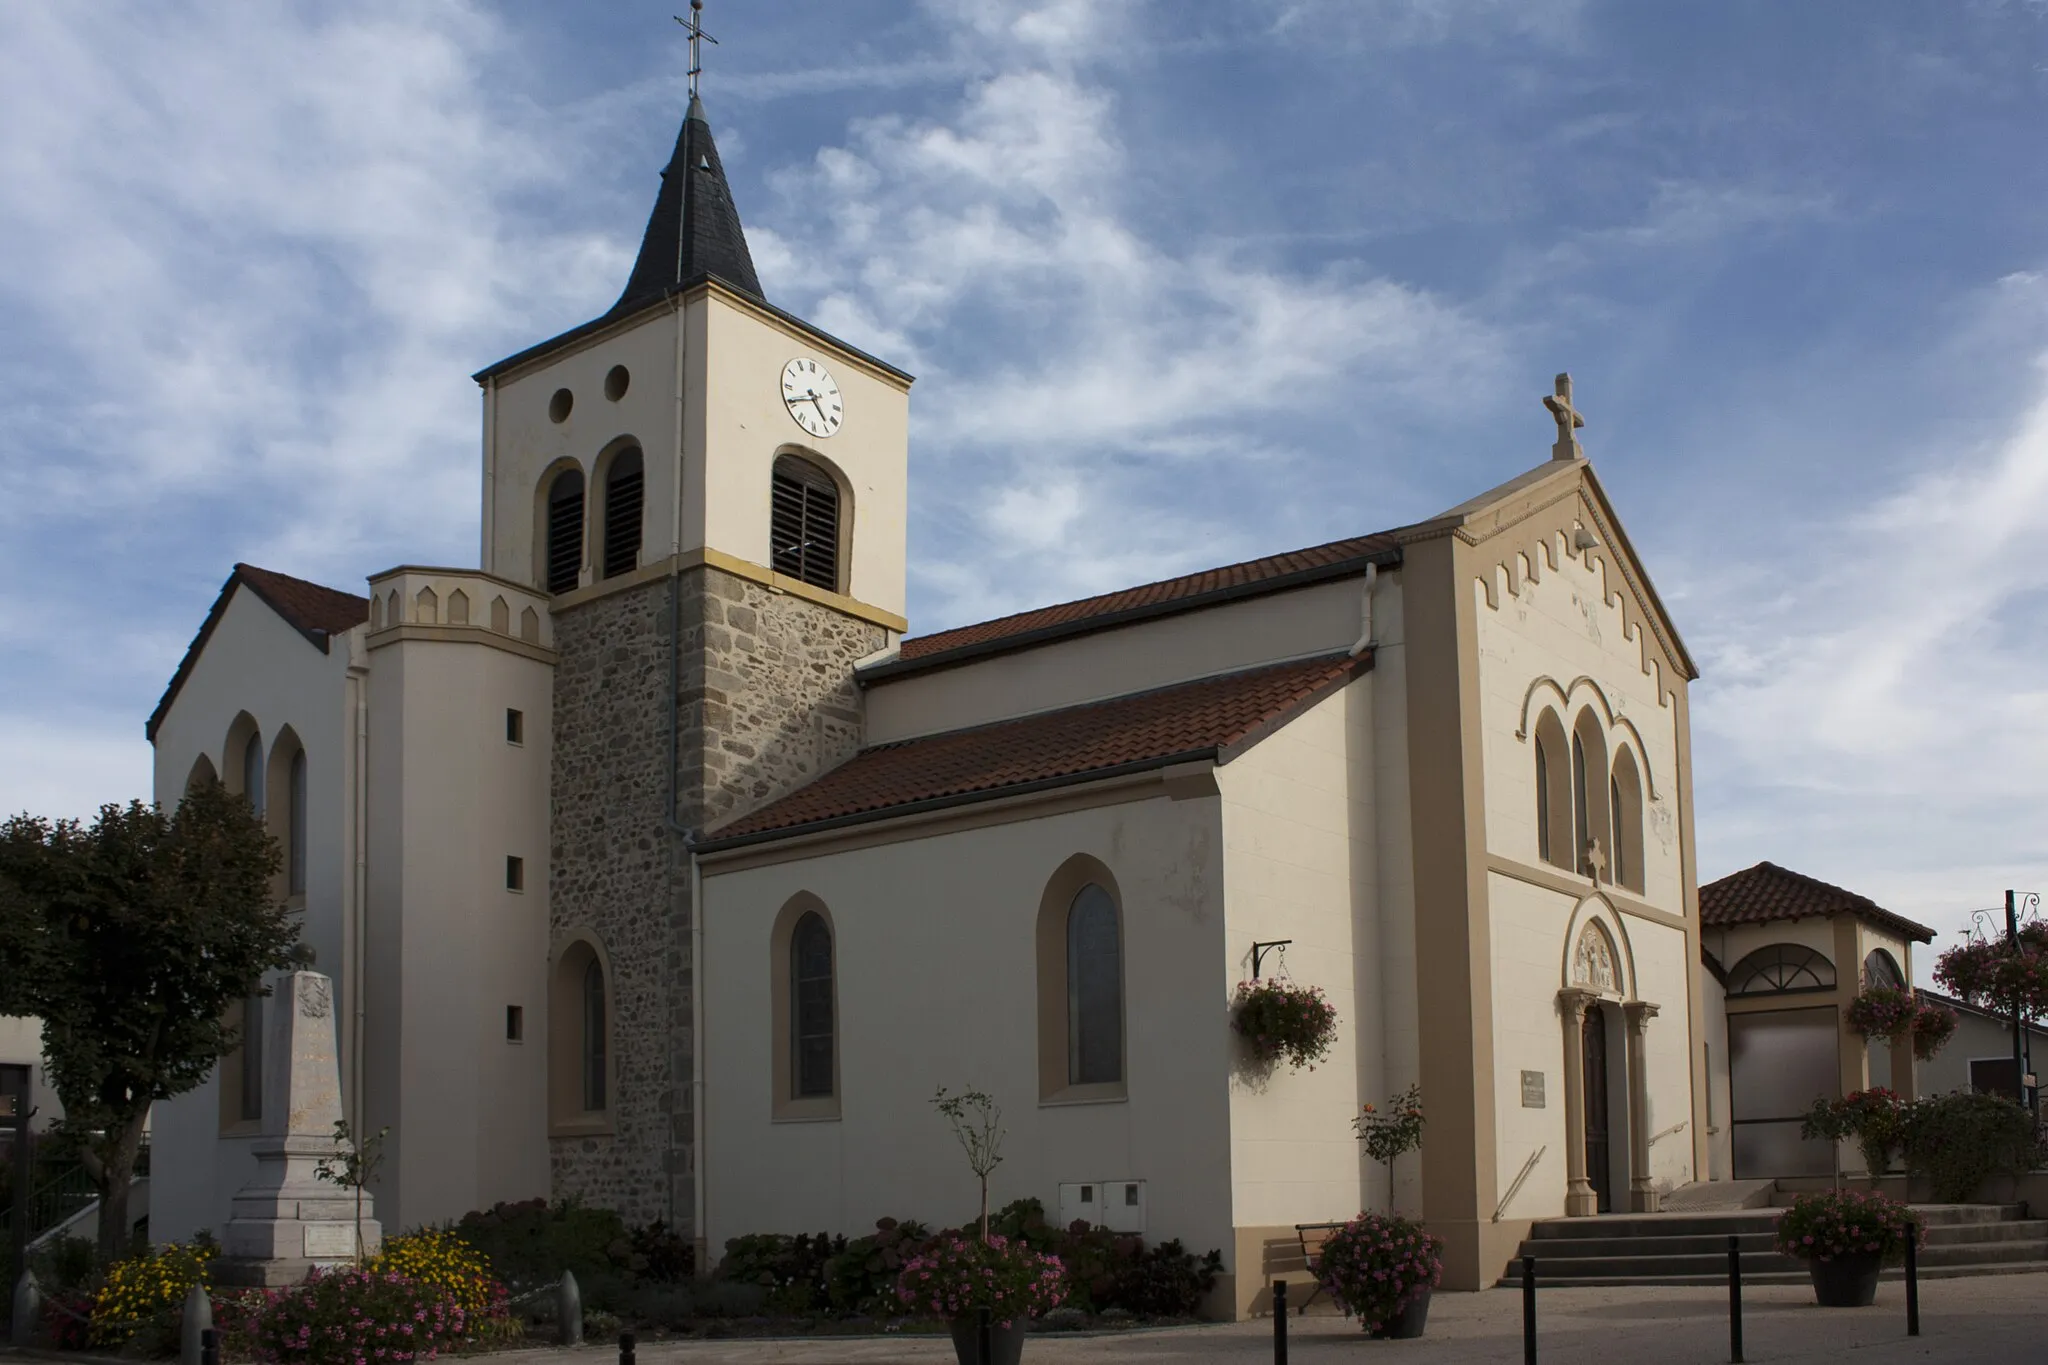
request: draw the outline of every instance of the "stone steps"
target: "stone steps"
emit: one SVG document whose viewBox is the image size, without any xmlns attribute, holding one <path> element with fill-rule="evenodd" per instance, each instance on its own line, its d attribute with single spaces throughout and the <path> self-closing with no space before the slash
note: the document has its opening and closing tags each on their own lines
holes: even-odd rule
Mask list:
<svg viewBox="0 0 2048 1365">
<path fill-rule="evenodd" d="M 1514 1285 L 1521 1283 L 1521 1255 L 1535 1256 L 1538 1285 L 1725 1284 L 1730 1236 L 1735 1236 L 1744 1279 L 1758 1283 L 1794 1283 L 1808 1278 L 1804 1264 L 1774 1251 L 1775 1225 L 1782 1210 L 1760 1208 L 1717 1212 L 1641 1214 L 1546 1220 L 1535 1224 L 1500 1283 Z M 2018 1205 L 1933 1205 L 1914 1209 L 1927 1229 L 1927 1243 L 1918 1258 L 1920 1272 L 1931 1277 L 2048 1269 L 2048 1219 L 2027 1218 Z"/>
</svg>

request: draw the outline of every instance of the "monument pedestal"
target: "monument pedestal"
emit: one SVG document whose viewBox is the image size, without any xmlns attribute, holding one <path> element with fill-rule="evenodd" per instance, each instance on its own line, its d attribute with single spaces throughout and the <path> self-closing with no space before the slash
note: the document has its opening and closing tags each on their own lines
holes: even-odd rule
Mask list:
<svg viewBox="0 0 2048 1365">
<path fill-rule="evenodd" d="M 360 1225 L 355 1191 L 317 1177 L 318 1164 L 346 1150 L 336 1137 L 335 1124 L 342 1118 L 331 981 L 318 973 L 301 970 L 282 979 L 269 1000 L 262 1101 L 263 1135 L 252 1145 L 259 1169 L 233 1200 L 215 1276 L 221 1284 L 275 1288 L 301 1282 L 313 1268 L 342 1266 L 378 1254 L 382 1239 L 371 1195 L 362 1195 Z"/>
</svg>

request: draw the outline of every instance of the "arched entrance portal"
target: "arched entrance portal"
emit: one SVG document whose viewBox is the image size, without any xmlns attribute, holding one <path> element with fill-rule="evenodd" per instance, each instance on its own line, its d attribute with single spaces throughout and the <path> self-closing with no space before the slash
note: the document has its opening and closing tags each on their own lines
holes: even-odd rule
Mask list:
<svg viewBox="0 0 2048 1365">
<path fill-rule="evenodd" d="M 1649 1173 L 1649 1122 L 1645 1037 L 1658 1006 L 1638 999 L 1625 936 L 1611 909 L 1596 897 L 1582 904 L 1572 920 L 1565 963 L 1565 983 L 1557 995 L 1563 1024 L 1567 1177 L 1566 1214 L 1578 1217 L 1613 1211 L 1654 1212 L 1661 1202 Z"/>
</svg>

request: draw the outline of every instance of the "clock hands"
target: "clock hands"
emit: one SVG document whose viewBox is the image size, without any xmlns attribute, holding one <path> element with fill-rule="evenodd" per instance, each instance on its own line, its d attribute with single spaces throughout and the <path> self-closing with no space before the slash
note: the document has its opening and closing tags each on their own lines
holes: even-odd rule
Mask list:
<svg viewBox="0 0 2048 1365">
<path fill-rule="evenodd" d="M 818 411 L 820 420 L 829 425 L 832 419 L 823 407 L 818 394 L 813 388 L 801 394 L 785 394 L 785 404 L 793 409 L 803 402 L 808 401 Z"/>
</svg>

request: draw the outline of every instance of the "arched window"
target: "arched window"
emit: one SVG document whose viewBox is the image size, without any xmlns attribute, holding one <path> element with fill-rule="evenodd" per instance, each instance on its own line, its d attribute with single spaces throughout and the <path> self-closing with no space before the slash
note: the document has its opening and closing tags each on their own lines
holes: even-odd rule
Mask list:
<svg viewBox="0 0 2048 1365">
<path fill-rule="evenodd" d="M 1071 905 L 1067 920 L 1069 1085 L 1108 1084 L 1122 1082 L 1122 987 L 1120 934 L 1116 904 L 1102 887 L 1092 883 L 1082 888 Z"/>
<path fill-rule="evenodd" d="M 582 1107 L 586 1113 L 602 1111 L 607 1108 L 607 1029 L 605 983 L 602 966 L 593 956 L 584 970 L 582 982 L 582 1024 L 580 1040 Z"/>
<path fill-rule="evenodd" d="M 830 1097 L 834 1092 L 834 996 L 833 949 L 831 932 L 822 916 L 814 911 L 804 913 L 793 928 L 790 951 L 791 997 L 791 1071 L 794 1099 Z"/>
<path fill-rule="evenodd" d="M 1569 869 L 1575 865 L 1568 841 L 1573 823 L 1573 805 L 1570 786 L 1571 748 L 1557 714 L 1547 708 L 1540 713 L 1534 732 L 1538 856 L 1547 863 Z"/>
<path fill-rule="evenodd" d="M 1885 949 L 1880 948 L 1870 951 L 1864 962 L 1864 984 L 1868 987 L 1880 987 L 1903 988 L 1905 984 L 1904 976 L 1896 959 Z"/>
<path fill-rule="evenodd" d="M 260 733 L 250 733 L 242 752 L 242 793 L 259 816 L 263 815 L 265 808 L 264 790 L 263 747 Z"/>
<path fill-rule="evenodd" d="M 1643 784 L 1635 757 L 1628 747 L 1618 747 L 1610 780 L 1610 806 L 1613 827 L 1612 876 L 1616 884 L 1640 892 L 1645 888 Z"/>
<path fill-rule="evenodd" d="M 614 455 L 605 477 L 602 577 L 609 578 L 627 573 L 638 567 L 642 540 L 642 514 L 644 494 L 643 452 L 637 447 L 630 447 Z"/>
<path fill-rule="evenodd" d="M 1834 989 L 1836 982 L 1835 967 L 1825 955 L 1803 945 L 1783 943 L 1760 948 L 1743 958 L 1729 973 L 1727 995 L 1748 996 Z"/>
<path fill-rule="evenodd" d="M 584 477 L 581 470 L 572 468 L 560 472 L 549 486 L 546 509 L 544 574 L 546 590 L 552 594 L 569 592 L 578 586 L 583 553 L 584 509 Z"/>
<path fill-rule="evenodd" d="M 207 784 L 215 783 L 219 780 L 216 769 L 208 756 L 201 754 L 195 761 L 188 775 L 184 790 L 188 794 Z"/>
<path fill-rule="evenodd" d="M 307 884 L 307 762 L 304 750 L 300 749 L 291 757 L 288 784 L 287 892 L 293 896 L 304 896 Z"/>
<path fill-rule="evenodd" d="M 1574 841 L 1573 866 L 1581 875 L 1611 881 L 1614 876 L 1614 842 L 1611 829 L 1608 784 L 1599 780 L 1608 770 L 1606 743 L 1602 728 L 1590 710 L 1580 712 L 1571 737 L 1573 828 Z M 1605 866 L 1597 869 L 1591 852 L 1597 843 Z"/>
<path fill-rule="evenodd" d="M 841 512 L 838 486 L 828 472 L 803 459 L 786 455 L 777 457 L 772 472 L 771 566 L 776 572 L 828 591 L 838 591 Z"/>
</svg>

